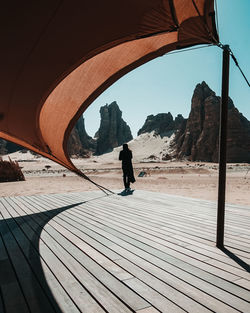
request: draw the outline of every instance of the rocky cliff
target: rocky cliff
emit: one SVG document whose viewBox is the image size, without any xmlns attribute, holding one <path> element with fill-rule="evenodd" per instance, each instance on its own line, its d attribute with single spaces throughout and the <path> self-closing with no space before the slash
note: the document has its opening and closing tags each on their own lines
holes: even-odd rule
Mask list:
<svg viewBox="0 0 250 313">
<path fill-rule="evenodd" d="M 162 159 L 167 160 L 173 158 L 181 159 L 185 158 L 192 161 L 199 161 L 218 162 L 219 132 L 220 98 L 208 86 L 204 81 L 196 86 L 191 101 L 191 110 L 188 118 L 186 119 L 180 114 L 174 119 L 171 113 L 162 113 L 155 115 L 149 115 L 141 129 L 139 130 L 138 135 L 154 131 L 156 135 L 163 137 L 168 136 L 169 148 L 162 151 Z M 70 155 L 74 155 L 83 157 L 87 157 L 92 153 L 99 155 L 110 151 L 126 142 L 132 140 L 130 128 L 122 118 L 122 113 L 115 101 L 109 105 L 107 104 L 100 109 L 101 120 L 99 129 L 95 136 L 95 139 L 91 138 L 86 132 L 83 118 L 80 118 L 71 133 L 68 147 Z M 250 162 L 250 123 L 237 109 L 234 105 L 231 99 L 229 99 L 228 112 L 227 162 Z M 0 140 L 0 155 L 14 152 L 23 148 L 1 139 Z"/>
<path fill-rule="evenodd" d="M 83 157 L 87 157 L 91 154 L 90 153 L 95 151 L 96 149 L 96 142 L 93 138 L 88 135 L 85 129 L 84 117 L 80 117 L 76 124 L 72 130 L 68 143 L 68 150 L 70 155 L 73 156 L 73 155 Z"/>
<path fill-rule="evenodd" d="M 176 130 L 180 128 L 184 120 L 183 116 L 180 113 L 174 120 L 172 115 L 169 111 L 168 113 L 160 113 L 154 116 L 155 115 L 149 115 L 141 129 L 138 132 L 138 136 L 144 133 L 149 133 L 153 131 L 155 132 L 155 134 L 162 136 L 160 137 L 168 136 Z"/>
<path fill-rule="evenodd" d="M 81 117 L 77 122 L 72 131 L 68 142 L 68 149 L 70 156 L 75 155 L 73 156 L 87 157 L 93 152 L 96 150 L 96 141 L 86 133 L 84 121 L 83 117 Z M 7 154 L 21 150 L 27 151 L 26 149 L 11 142 L 1 139 L 0 140 L 0 155 L 4 155 Z"/>
<path fill-rule="evenodd" d="M 129 126 L 126 123 L 122 118 L 122 113 L 119 108 L 115 101 L 110 104 L 111 105 L 106 104 L 106 105 L 100 108 L 100 112 L 101 118 L 100 127 L 98 131 L 95 136 L 97 140 L 96 154 L 99 155 L 113 150 L 113 148 L 121 145 L 133 139 Z"/>
<path fill-rule="evenodd" d="M 15 152 L 23 149 L 22 147 L 13 143 L 0 138 L 0 155 L 3 155 Z"/>
<path fill-rule="evenodd" d="M 185 157 L 195 162 L 196 160 L 218 162 L 219 132 L 220 106 L 220 99 L 208 86 L 204 81 L 196 86 L 191 102 L 191 111 L 188 118 L 177 131 L 175 139 L 176 151 L 176 157 L 181 158 Z M 231 99 L 229 99 L 228 110 L 228 128 L 227 151 L 227 162 L 250 162 L 250 123 L 235 107 Z"/>
</svg>

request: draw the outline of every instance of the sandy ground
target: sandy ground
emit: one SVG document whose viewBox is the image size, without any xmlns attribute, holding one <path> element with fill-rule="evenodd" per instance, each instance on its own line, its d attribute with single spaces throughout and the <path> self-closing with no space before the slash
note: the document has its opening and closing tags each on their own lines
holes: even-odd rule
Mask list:
<svg viewBox="0 0 250 313">
<path fill-rule="evenodd" d="M 134 162 L 136 182 L 130 186 L 136 190 L 147 190 L 201 199 L 212 200 L 216 201 L 218 192 L 218 164 L 195 162 L 149 162 Z M 46 159 L 31 157 L 30 154 L 17 154 L 12 156 L 13 160 L 18 160 L 27 181 L 19 182 L 0 183 L 0 196 L 11 196 L 41 194 L 52 193 L 78 192 L 98 189 L 94 185 L 87 181 L 78 177 L 66 170 L 62 167 Z M 122 174 L 119 162 L 111 162 L 105 155 L 105 158 L 78 159 L 74 160 L 75 164 L 80 168 L 95 182 L 111 190 L 123 190 Z M 228 164 L 227 177 L 226 202 L 229 203 L 250 206 L 250 164 Z M 139 173 L 143 171 L 147 173 L 142 177 L 138 177 Z"/>
</svg>

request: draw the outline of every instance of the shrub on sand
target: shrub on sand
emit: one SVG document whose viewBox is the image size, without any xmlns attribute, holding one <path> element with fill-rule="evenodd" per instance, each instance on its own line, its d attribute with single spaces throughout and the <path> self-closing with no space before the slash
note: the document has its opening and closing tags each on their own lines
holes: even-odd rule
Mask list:
<svg viewBox="0 0 250 313">
<path fill-rule="evenodd" d="M 3 160 L 0 156 L 0 182 L 22 181 L 26 180 L 25 179 L 20 167 L 17 161 L 12 161 L 9 157 L 9 161 L 5 160 Z"/>
</svg>

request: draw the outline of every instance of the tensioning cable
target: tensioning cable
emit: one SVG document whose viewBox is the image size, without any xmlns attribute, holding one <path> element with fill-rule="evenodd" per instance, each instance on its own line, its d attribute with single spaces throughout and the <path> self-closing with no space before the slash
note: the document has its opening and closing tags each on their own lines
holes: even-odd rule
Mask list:
<svg viewBox="0 0 250 313">
<path fill-rule="evenodd" d="M 250 84 L 247 78 L 239 65 L 237 60 L 232 51 L 231 50 L 230 48 L 230 54 L 235 63 L 235 64 L 239 69 L 241 73 L 248 85 L 250 88 Z"/>
<path fill-rule="evenodd" d="M 233 60 L 235 64 L 238 68 L 240 71 L 240 72 L 248 85 L 250 88 L 250 84 L 246 76 L 242 70 L 237 60 L 230 47 L 227 49 L 229 49 L 229 53 Z M 225 45 L 224 45 L 220 42 L 216 45 L 222 49 L 225 49 Z"/>
<path fill-rule="evenodd" d="M 214 41 L 217 46 L 223 49 L 225 49 L 225 45 L 224 45 L 216 39 L 213 35 L 209 30 L 208 26 L 202 17 L 197 6 L 195 2 L 195 0 L 192 0 L 193 5 L 202 21 L 203 21 L 204 25 L 208 32 L 211 37 Z M 235 64 L 238 68 L 240 71 L 240 72 L 248 85 L 250 88 L 250 84 L 246 76 L 239 65 L 239 64 L 235 56 L 230 48 L 229 47 L 229 52 Z M 219 29 L 218 13 L 216 12 L 218 11 L 217 6 L 217 1 L 215 0 L 216 11 L 215 9 L 216 19 L 217 29 Z M 210 45 L 205 46 L 206 47 Z M 212 45 L 214 45 L 213 43 Z M 198 48 L 200 48 L 199 46 Z M 190 50 L 192 50 L 191 48 Z"/>
<path fill-rule="evenodd" d="M 115 194 L 114 192 L 103 186 L 98 184 L 92 180 L 85 174 L 80 171 L 74 171 L 75 173 L 76 174 L 82 178 L 86 179 L 88 181 L 93 184 L 107 195 L 109 195 L 109 193 L 111 194 Z"/>
</svg>

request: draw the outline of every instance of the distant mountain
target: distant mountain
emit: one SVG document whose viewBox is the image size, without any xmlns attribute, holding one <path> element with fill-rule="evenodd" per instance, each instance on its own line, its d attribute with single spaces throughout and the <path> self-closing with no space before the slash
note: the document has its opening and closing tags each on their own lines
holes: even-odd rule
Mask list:
<svg viewBox="0 0 250 313">
<path fill-rule="evenodd" d="M 144 124 L 138 132 L 138 137 L 131 142 L 133 149 L 139 149 L 138 156 L 143 159 L 154 159 L 154 155 L 159 160 L 168 160 L 172 158 L 181 159 L 187 159 L 191 161 L 197 161 L 218 162 L 219 132 L 220 104 L 220 98 L 214 93 L 204 81 L 195 87 L 191 102 L 191 110 L 188 118 L 184 118 L 180 113 L 175 119 L 170 112 L 166 113 L 160 113 L 156 115 L 149 115 Z M 73 129 L 69 140 L 68 147 L 70 155 L 74 155 L 82 157 L 88 157 L 92 154 L 100 155 L 112 151 L 114 148 L 132 140 L 132 135 L 129 127 L 126 122 L 122 119 L 122 113 L 115 101 L 100 108 L 100 112 L 101 120 L 99 129 L 95 135 L 95 138 L 91 138 L 86 132 L 83 118 L 81 117 Z M 229 97 L 228 113 L 227 162 L 250 162 L 250 122 L 237 110 L 232 101 Z M 0 139 L 0 154 L 5 154 L 17 151 L 22 148 L 10 142 Z M 149 146 L 145 147 L 147 141 Z"/>
<path fill-rule="evenodd" d="M 184 157 L 189 159 L 192 161 L 205 161 L 218 162 L 219 132 L 220 108 L 220 99 L 208 86 L 204 81 L 196 86 L 191 102 L 191 111 L 188 118 L 181 128 L 177 130 L 176 135 L 174 140 L 176 148 L 176 156 L 180 159 Z M 250 123 L 235 107 L 232 100 L 229 97 L 228 110 L 228 127 L 227 150 L 227 162 L 250 162 Z"/>
<path fill-rule="evenodd" d="M 181 126 L 184 120 L 183 116 L 180 113 L 174 120 L 172 115 L 169 111 L 168 113 L 160 113 L 154 116 L 155 115 L 149 115 L 141 129 L 138 132 L 138 136 L 144 133 L 149 133 L 153 131 L 155 132 L 155 134 L 162 136 L 160 137 L 168 136 L 176 130 Z"/>
<path fill-rule="evenodd" d="M 119 108 L 118 104 L 115 101 L 110 104 L 106 104 L 106 105 L 100 108 L 100 112 L 101 118 L 100 125 L 99 129 L 95 135 L 95 138 L 90 137 L 86 132 L 85 127 L 84 118 L 82 117 L 78 120 L 71 133 L 69 138 L 68 145 L 68 149 L 70 156 L 87 157 L 94 153 L 98 155 L 112 151 L 114 147 L 119 146 L 133 139 L 130 128 L 127 124 L 122 118 L 122 113 Z M 10 142 L 0 139 L 0 155 L 8 154 L 16 151 L 25 149 Z"/>
<path fill-rule="evenodd" d="M 191 110 L 188 118 L 186 120 L 179 114 L 174 120 L 170 112 L 154 115 L 149 115 L 146 120 L 142 128 L 139 130 L 138 135 L 145 133 L 154 131 L 155 135 L 165 136 L 169 138 L 173 134 L 171 141 L 169 153 L 162 154 L 162 160 L 174 158 L 181 159 L 187 159 L 191 161 L 197 161 L 218 162 L 220 110 L 220 97 L 216 96 L 215 92 L 211 90 L 204 80 L 201 84 L 197 84 L 194 91 L 191 102 Z M 228 127 L 227 150 L 227 162 L 250 162 L 250 123 L 235 107 L 232 100 L 229 97 L 228 110 Z"/>
<path fill-rule="evenodd" d="M 101 154 L 109 152 L 113 150 L 113 148 L 117 147 L 133 139 L 130 128 L 127 124 L 122 118 L 122 113 L 118 106 L 118 105 L 115 101 L 110 104 L 106 104 L 106 105 L 100 108 L 101 121 L 99 129 L 95 135 L 95 137 L 97 140 L 96 155 L 101 155 Z"/>
</svg>

